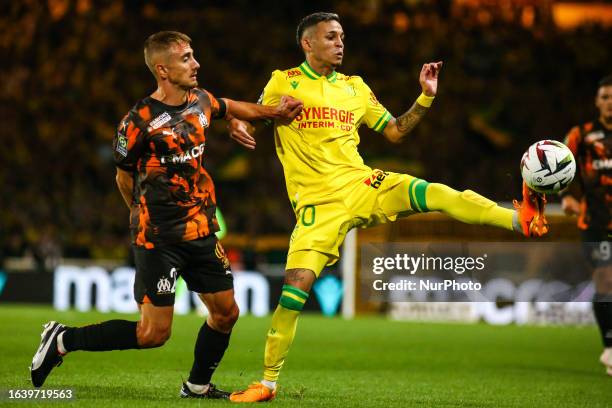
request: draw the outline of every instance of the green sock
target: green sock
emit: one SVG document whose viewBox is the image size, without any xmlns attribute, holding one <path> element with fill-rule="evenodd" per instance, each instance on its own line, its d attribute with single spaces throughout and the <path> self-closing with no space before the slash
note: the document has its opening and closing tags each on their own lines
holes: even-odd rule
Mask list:
<svg viewBox="0 0 612 408">
<path fill-rule="evenodd" d="M 308 293 L 290 285 L 284 285 L 279 303 L 273 315 L 271 326 L 267 336 L 264 360 L 264 380 L 274 382 L 278 380 L 279 374 L 296 333 L 297 323 L 298 317 L 308 297 Z"/>
</svg>

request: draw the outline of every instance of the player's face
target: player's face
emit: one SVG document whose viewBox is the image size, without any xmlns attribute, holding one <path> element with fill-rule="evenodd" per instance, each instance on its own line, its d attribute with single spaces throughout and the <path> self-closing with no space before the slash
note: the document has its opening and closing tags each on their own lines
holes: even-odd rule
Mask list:
<svg viewBox="0 0 612 408">
<path fill-rule="evenodd" d="M 313 57 L 323 64 L 332 66 L 334 68 L 339 67 L 342 63 L 344 51 L 344 33 L 342 27 L 339 22 L 333 20 L 318 23 L 314 28 L 311 38 L 311 50 Z"/>
<path fill-rule="evenodd" d="M 612 85 L 607 86 L 603 86 L 599 88 L 596 98 L 596 106 L 600 113 L 601 118 L 605 120 L 607 123 L 612 124 Z"/>
<path fill-rule="evenodd" d="M 182 89 L 190 89 L 195 87 L 198 85 L 197 74 L 200 64 L 194 59 L 193 50 L 189 44 L 182 42 L 183 43 L 173 44 L 170 49 L 167 56 L 165 67 L 167 71 L 167 78 L 170 83 Z"/>
</svg>

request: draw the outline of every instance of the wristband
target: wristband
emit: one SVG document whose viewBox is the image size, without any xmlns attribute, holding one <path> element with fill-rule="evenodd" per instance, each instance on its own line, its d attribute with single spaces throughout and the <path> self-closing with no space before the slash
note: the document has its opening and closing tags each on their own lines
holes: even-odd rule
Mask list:
<svg viewBox="0 0 612 408">
<path fill-rule="evenodd" d="M 433 101 L 435 98 L 435 96 L 428 96 L 423 93 L 422 92 L 418 98 L 417 98 L 416 102 L 420 105 L 424 107 L 429 107 L 432 105 Z"/>
</svg>

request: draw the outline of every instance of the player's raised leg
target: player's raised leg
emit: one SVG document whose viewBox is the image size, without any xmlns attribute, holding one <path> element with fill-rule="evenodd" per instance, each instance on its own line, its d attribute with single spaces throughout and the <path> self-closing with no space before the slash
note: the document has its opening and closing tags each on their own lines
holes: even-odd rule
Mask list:
<svg viewBox="0 0 612 408">
<path fill-rule="evenodd" d="M 199 293 L 200 297 L 208 309 L 209 314 L 206 321 L 200 329 L 194 349 L 194 362 L 188 380 L 183 385 L 179 395 L 184 398 L 228 399 L 230 393 L 218 389 L 210 382 L 213 374 L 221 361 L 225 352 L 228 347 L 232 329 L 239 317 L 239 309 L 234 299 L 234 289 L 211 293 Z"/>
<path fill-rule="evenodd" d="M 252 384 L 249 388 L 243 391 L 233 393 L 230 397 L 231 402 L 258 402 L 272 400 L 276 394 L 276 384 L 282 367 L 296 333 L 298 317 L 308 297 L 312 286 L 317 277 L 329 259 L 326 255 L 315 251 L 299 251 L 289 254 L 283 290 L 277 307 L 273 315 L 271 326 L 268 332 L 265 349 L 263 381 Z M 310 265 L 310 268 L 298 267 L 301 265 Z"/>
<path fill-rule="evenodd" d="M 515 210 L 503 208 L 491 200 L 471 190 L 467 190 L 460 192 L 440 183 L 429 183 L 423 180 L 408 176 L 407 180 L 399 184 L 388 192 L 381 205 L 386 214 L 400 214 L 408 210 L 419 212 L 440 211 L 460 221 L 471 224 L 489 225 L 515 231 L 526 236 L 542 236 L 548 232 L 548 225 L 544 215 L 545 199 L 544 195 L 534 192 L 523 183 L 523 200 L 519 204 L 515 199 Z"/>
<path fill-rule="evenodd" d="M 111 320 L 82 327 L 67 327 L 61 324 L 54 322 L 47 323 L 41 337 L 41 343 L 32 361 L 31 370 L 32 383 L 36 387 L 42 386 L 53 368 L 60 365 L 67 353 L 79 350 L 88 351 L 104 351 L 149 348 L 162 346 L 170 336 L 173 312 L 173 306 L 155 306 L 149 303 L 141 305 L 141 320 L 137 322 L 122 320 Z"/>
<path fill-rule="evenodd" d="M 38 387 L 42 385 L 52 369 L 61 364 L 63 355 L 75 351 L 103 351 L 150 348 L 162 346 L 170 337 L 173 317 L 173 309 L 175 294 L 172 288 L 178 276 L 176 271 L 181 262 L 174 264 L 175 257 L 172 252 L 170 247 L 163 249 L 154 249 L 134 248 L 136 271 L 134 287 L 134 296 L 140 310 L 140 321 L 111 320 L 82 327 L 66 327 L 50 321 L 46 326 L 41 344 L 32 362 L 31 375 L 33 384 Z M 159 282 L 165 284 L 163 288 L 158 289 Z"/>
<path fill-rule="evenodd" d="M 441 211 L 458 220 L 466 223 L 488 225 L 499 227 L 515 231 L 526 236 L 542 236 L 548 232 L 548 225 L 544 215 L 545 197 L 531 190 L 523 183 L 523 199 L 520 203 L 514 200 L 515 210 L 507 209 L 499 206 L 491 200 L 471 190 L 460 192 L 442 184 L 432 183 L 426 189 L 426 205 L 432 210 Z"/>
</svg>

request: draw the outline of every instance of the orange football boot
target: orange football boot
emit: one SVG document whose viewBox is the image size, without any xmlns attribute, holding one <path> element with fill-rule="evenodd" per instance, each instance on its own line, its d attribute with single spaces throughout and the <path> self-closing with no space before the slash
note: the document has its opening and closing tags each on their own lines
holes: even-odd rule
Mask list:
<svg viewBox="0 0 612 408">
<path fill-rule="evenodd" d="M 524 236 L 531 237 L 540 237 L 548 233 L 549 226 L 544 213 L 546 198 L 544 194 L 538 193 L 529 188 L 524 181 L 523 184 L 522 191 L 523 199 L 521 203 L 516 200 L 513 201 L 514 206 L 518 213 L 519 222 Z"/>
<path fill-rule="evenodd" d="M 235 402 L 260 402 L 269 401 L 273 399 L 276 395 L 276 390 L 272 390 L 259 382 L 255 382 L 249 386 L 247 390 L 235 392 L 230 395 L 230 401 Z"/>
</svg>

